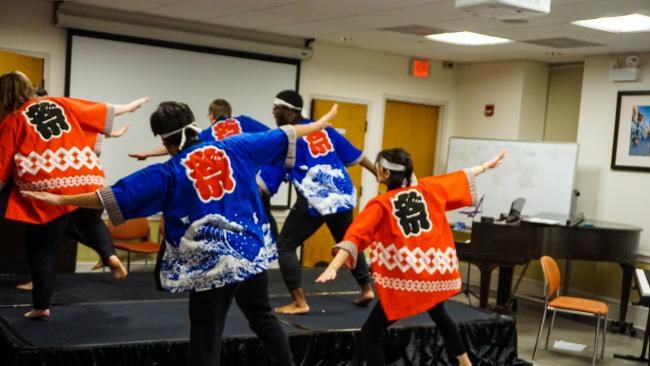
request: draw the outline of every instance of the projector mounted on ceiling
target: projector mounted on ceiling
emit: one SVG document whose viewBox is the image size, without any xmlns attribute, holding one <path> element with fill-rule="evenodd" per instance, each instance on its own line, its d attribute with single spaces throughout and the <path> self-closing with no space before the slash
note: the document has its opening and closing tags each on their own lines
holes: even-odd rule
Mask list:
<svg viewBox="0 0 650 366">
<path fill-rule="evenodd" d="M 455 4 L 457 8 L 464 10 L 479 16 L 500 19 L 520 19 L 535 16 L 547 15 L 550 11 L 551 0 L 456 0 Z"/>
</svg>

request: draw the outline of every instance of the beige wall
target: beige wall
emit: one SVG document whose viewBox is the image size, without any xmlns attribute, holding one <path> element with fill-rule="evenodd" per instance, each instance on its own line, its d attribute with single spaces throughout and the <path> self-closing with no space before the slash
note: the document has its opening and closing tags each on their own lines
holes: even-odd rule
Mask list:
<svg viewBox="0 0 650 366">
<path fill-rule="evenodd" d="M 456 136 L 483 138 L 518 139 L 523 85 L 523 70 L 522 61 L 504 61 L 506 62 L 468 63 L 460 66 L 456 92 L 457 98 L 457 124 L 455 131 Z M 495 104 L 495 112 L 493 116 L 487 118 L 484 114 L 484 108 L 485 104 Z"/>
<path fill-rule="evenodd" d="M 517 60 L 513 61 L 474 63 L 468 63 L 460 66 L 456 93 L 457 97 L 457 122 L 455 126 L 455 132 L 458 136 L 469 137 L 506 139 L 541 140 L 543 135 L 546 101 L 548 73 L 548 64 L 530 61 Z M 484 106 L 492 103 L 495 107 L 495 114 L 490 117 L 484 116 Z"/>
<path fill-rule="evenodd" d="M 573 142 L 577 141 L 577 135 L 582 85 L 583 65 L 564 67 L 550 70 L 549 75 L 548 100 L 546 114 L 546 122 L 544 134 L 544 140 L 550 141 L 569 142 Z"/>
<path fill-rule="evenodd" d="M 549 67 L 547 63 L 525 61 L 523 64 L 523 78 L 522 97 L 520 119 L 519 140 L 539 141 L 543 139 L 545 119 L 547 100 Z"/>
</svg>

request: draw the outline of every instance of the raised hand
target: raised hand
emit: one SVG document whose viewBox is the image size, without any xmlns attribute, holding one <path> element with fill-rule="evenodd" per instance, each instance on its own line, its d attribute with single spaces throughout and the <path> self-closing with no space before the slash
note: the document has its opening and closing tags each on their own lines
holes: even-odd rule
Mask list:
<svg viewBox="0 0 650 366">
<path fill-rule="evenodd" d="M 335 118 L 338 112 L 338 105 L 336 102 L 329 111 L 323 116 L 318 120 L 316 121 L 321 129 L 327 128 L 332 126 L 331 121 L 334 117 Z"/>
<path fill-rule="evenodd" d="M 150 98 L 148 97 L 142 97 L 144 98 L 140 98 L 133 101 L 128 104 L 130 113 L 131 112 L 133 112 L 140 108 L 143 105 L 148 102 Z"/>
<path fill-rule="evenodd" d="M 509 151 L 507 149 L 503 149 L 497 156 L 490 160 L 484 163 L 484 164 L 487 169 L 491 169 L 501 164 L 504 159 L 508 156 Z"/>
</svg>

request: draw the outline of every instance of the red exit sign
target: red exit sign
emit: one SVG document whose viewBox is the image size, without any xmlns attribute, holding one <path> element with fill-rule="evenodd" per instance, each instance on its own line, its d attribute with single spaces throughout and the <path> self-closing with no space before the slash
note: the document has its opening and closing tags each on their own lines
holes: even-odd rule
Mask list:
<svg viewBox="0 0 650 366">
<path fill-rule="evenodd" d="M 430 64 L 429 60 L 419 59 L 411 59 L 410 66 L 410 74 L 417 78 L 425 78 L 429 77 L 429 72 Z"/>
</svg>

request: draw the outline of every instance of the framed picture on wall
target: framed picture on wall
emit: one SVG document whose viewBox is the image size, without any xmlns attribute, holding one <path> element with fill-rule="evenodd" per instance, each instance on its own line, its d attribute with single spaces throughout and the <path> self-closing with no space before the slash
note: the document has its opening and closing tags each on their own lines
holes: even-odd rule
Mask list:
<svg viewBox="0 0 650 366">
<path fill-rule="evenodd" d="M 650 91 L 619 91 L 617 97 L 617 103 L 612 155 L 611 168 L 615 170 L 624 170 L 650 172 Z"/>
</svg>

